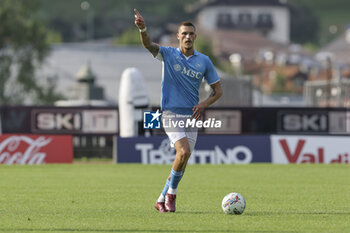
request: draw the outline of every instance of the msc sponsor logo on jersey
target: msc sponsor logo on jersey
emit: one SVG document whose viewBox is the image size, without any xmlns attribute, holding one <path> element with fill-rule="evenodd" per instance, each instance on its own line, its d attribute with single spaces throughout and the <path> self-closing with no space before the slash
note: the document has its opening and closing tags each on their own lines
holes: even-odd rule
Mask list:
<svg viewBox="0 0 350 233">
<path fill-rule="evenodd" d="M 180 73 L 184 74 L 189 77 L 199 79 L 202 77 L 202 73 L 201 72 L 197 72 L 190 69 L 186 69 L 186 67 L 183 67 L 182 72 Z"/>
<path fill-rule="evenodd" d="M 188 76 L 188 77 L 197 78 L 195 79 L 200 79 L 202 77 L 202 73 L 200 72 L 196 72 L 190 69 L 186 69 L 186 67 L 183 67 L 182 74 L 184 74 Z"/>
<path fill-rule="evenodd" d="M 177 72 L 181 71 L 182 74 L 184 74 L 189 77 L 199 79 L 204 75 L 200 72 L 197 72 L 185 67 L 182 68 L 180 64 L 179 65 L 178 63 L 173 65 L 174 70 Z M 198 63 L 195 65 L 199 68 L 201 65 Z"/>
</svg>

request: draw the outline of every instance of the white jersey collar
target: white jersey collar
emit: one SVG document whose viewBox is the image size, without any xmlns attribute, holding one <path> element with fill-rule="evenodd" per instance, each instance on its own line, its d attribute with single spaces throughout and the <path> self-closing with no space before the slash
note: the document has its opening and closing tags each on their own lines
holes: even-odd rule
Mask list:
<svg viewBox="0 0 350 233">
<path fill-rule="evenodd" d="M 198 53 L 195 49 L 193 54 L 194 55 L 192 55 L 188 56 L 188 57 L 183 54 L 180 49 L 181 48 L 177 48 L 177 49 L 181 55 L 182 54 L 186 59 L 187 61 L 189 59 L 193 56 L 199 55 L 198 54 Z"/>
</svg>

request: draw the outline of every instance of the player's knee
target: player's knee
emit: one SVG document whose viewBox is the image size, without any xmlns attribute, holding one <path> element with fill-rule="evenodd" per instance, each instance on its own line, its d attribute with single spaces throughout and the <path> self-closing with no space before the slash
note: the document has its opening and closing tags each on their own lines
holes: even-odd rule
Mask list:
<svg viewBox="0 0 350 233">
<path fill-rule="evenodd" d="M 180 160 L 182 163 L 186 162 L 189 158 L 191 154 L 190 149 L 185 147 L 183 147 L 178 151 L 180 159 Z"/>
</svg>

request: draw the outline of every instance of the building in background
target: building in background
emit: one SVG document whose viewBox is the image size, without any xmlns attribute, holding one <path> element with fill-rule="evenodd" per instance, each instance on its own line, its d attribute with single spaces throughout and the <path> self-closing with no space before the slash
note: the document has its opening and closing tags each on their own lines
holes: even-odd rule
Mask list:
<svg viewBox="0 0 350 233">
<path fill-rule="evenodd" d="M 161 71 L 161 62 L 153 58 L 151 54 L 142 47 L 117 47 L 113 45 L 111 41 L 100 41 L 80 43 L 67 43 L 54 45 L 50 54 L 44 65 L 38 72 L 38 76 L 43 80 L 48 76 L 56 75 L 58 79 L 57 82 L 57 89 L 68 99 L 86 98 L 88 96 L 87 91 L 79 97 L 77 95 L 82 90 L 87 90 L 87 82 L 77 82 L 76 74 L 80 67 L 85 63 L 89 61 L 93 70 L 93 75 L 96 77 L 94 87 L 97 82 L 99 88 L 103 88 L 103 92 L 104 98 L 108 105 L 114 106 L 118 106 L 118 96 L 120 79 L 124 70 L 129 67 L 138 67 L 144 76 L 147 83 L 151 104 L 155 106 L 160 105 Z M 85 74 L 89 73 L 86 65 L 84 69 Z"/>
<path fill-rule="evenodd" d="M 323 107 L 350 107 L 350 32 L 350 28 L 347 28 L 339 37 L 321 49 L 315 57 L 323 64 L 323 69 L 314 75 L 305 85 L 304 97 L 308 106 Z"/>
<path fill-rule="evenodd" d="M 66 97 L 68 101 L 59 101 L 57 104 L 61 106 L 85 104 L 83 100 L 73 101 L 79 99 L 87 99 L 90 95 L 88 86 L 92 84 L 97 77 L 99 88 L 104 88 L 104 96 L 105 100 L 103 102 L 96 100 L 96 92 L 94 101 L 89 101 L 91 105 L 110 105 L 114 106 L 118 105 L 118 95 L 121 77 L 124 70 L 129 67 L 134 67 L 138 68 L 145 78 L 146 84 L 151 106 L 160 106 L 160 101 L 161 81 L 162 73 L 161 62 L 153 58 L 148 51 L 141 47 L 117 47 L 105 41 L 98 42 L 76 43 L 59 44 L 54 46 L 46 64 L 39 72 L 41 77 L 56 74 L 58 78 L 57 84 L 57 88 Z M 218 105 L 233 106 L 252 106 L 252 90 L 250 78 L 245 78 L 233 79 L 232 75 L 230 76 L 221 72 L 220 74 L 223 84 L 227 90 L 225 95 L 226 101 L 222 100 Z M 84 66 L 77 82 L 76 70 L 82 65 L 82 61 L 89 61 L 93 69 L 93 73 L 88 66 Z M 210 93 L 203 86 L 200 91 L 202 98 L 207 98 Z"/>
<path fill-rule="evenodd" d="M 269 40 L 283 44 L 288 44 L 290 40 L 290 19 L 289 10 L 285 3 L 287 1 L 271 0 L 214 0 L 212 1 L 201 1 L 192 6 L 190 10 L 198 12 L 197 17 L 197 26 L 201 29 L 214 32 L 222 30 L 243 31 L 258 32 Z"/>
<path fill-rule="evenodd" d="M 278 105 L 293 106 L 303 106 L 304 104 L 302 92 L 304 83 L 308 78 L 311 66 L 317 65 L 312 59 L 312 55 L 303 50 L 301 46 L 293 45 L 290 44 L 290 19 L 289 6 L 286 1 L 272 0 L 249 0 L 245 1 L 237 0 L 210 0 L 208 1 L 200 1 L 190 6 L 187 10 L 197 13 L 196 24 L 198 27 L 198 34 L 203 35 L 212 43 L 213 53 L 223 62 L 230 62 L 237 77 L 242 77 L 246 74 L 249 74 L 252 85 L 252 105 L 257 106 L 274 106 Z"/>
<path fill-rule="evenodd" d="M 213 104 L 214 107 L 238 107 L 240 106 L 245 107 L 249 107 L 253 105 L 253 92 L 252 77 L 248 75 L 241 75 L 233 77 L 234 76 L 224 73 L 217 69 L 220 80 L 221 85 L 224 95 L 220 99 Z M 206 83 L 201 85 L 199 92 L 200 99 L 205 99 L 211 94 L 212 90 L 210 86 Z"/>
<path fill-rule="evenodd" d="M 314 102 L 310 101 L 309 95 L 319 96 L 325 98 L 333 94 L 337 94 L 337 103 L 343 106 L 343 102 L 339 100 L 339 95 L 350 96 L 345 90 L 338 91 L 334 88 L 326 88 L 305 93 L 304 84 L 314 86 L 323 81 L 334 79 L 341 86 L 346 86 L 344 77 L 350 77 L 350 70 L 347 64 L 350 37 L 348 32 L 340 38 L 324 48 L 315 56 L 298 45 L 290 44 L 289 34 L 290 28 L 290 16 L 287 1 L 279 0 L 205 0 L 189 6 L 188 10 L 197 14 L 196 21 L 199 37 L 207 38 L 212 45 L 214 55 L 231 66 L 234 72 L 229 74 L 219 71 L 224 86 L 227 90 L 221 100 L 215 104 L 219 106 L 301 106 L 308 105 L 319 106 Z M 104 88 L 104 99 L 108 105 L 117 105 L 120 78 L 123 71 L 129 67 L 136 67 L 142 72 L 146 81 L 150 98 L 150 105 L 158 106 L 160 102 L 161 63 L 155 59 L 143 48 L 139 46 L 131 47 L 115 47 L 110 40 L 104 40 L 81 43 L 70 43 L 55 45 L 46 65 L 40 71 L 43 77 L 58 75 L 58 89 L 69 99 L 86 99 L 87 92 L 81 93 L 89 82 L 83 81 L 76 83 L 75 74 L 79 67 L 89 60 L 98 80 L 99 87 Z M 160 44 L 177 47 L 179 43 L 176 39 L 177 25 L 171 25 L 167 28 L 170 33 L 160 38 Z M 336 59 L 332 63 L 332 72 L 330 77 L 328 65 L 321 58 L 320 54 L 329 54 Z M 200 91 L 201 98 L 205 98 L 211 89 L 203 85 Z M 337 77 L 342 77 L 344 85 L 339 82 Z M 323 102 L 320 106 L 329 106 Z M 318 81 L 312 85 L 310 81 Z"/>
<path fill-rule="evenodd" d="M 95 83 L 97 78 L 93 72 L 89 61 L 88 63 L 82 66 L 76 74 L 76 82 L 74 83 L 68 88 L 66 96 L 68 100 L 64 100 L 56 101 L 54 105 L 61 106 L 83 105 L 106 106 L 109 104 L 105 99 L 104 92 L 104 88 L 99 86 Z"/>
</svg>

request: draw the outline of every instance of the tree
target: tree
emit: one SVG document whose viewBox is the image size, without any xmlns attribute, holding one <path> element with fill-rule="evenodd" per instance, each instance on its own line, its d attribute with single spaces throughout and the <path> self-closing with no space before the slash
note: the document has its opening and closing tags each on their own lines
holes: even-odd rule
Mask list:
<svg viewBox="0 0 350 233">
<path fill-rule="evenodd" d="M 46 103 L 46 97 L 49 96 L 52 100 L 52 96 L 61 97 L 55 93 L 53 85 L 49 83 L 47 87 L 40 86 L 37 81 L 35 75 L 36 68 L 41 65 L 50 50 L 50 47 L 46 37 L 47 35 L 45 25 L 33 17 L 33 5 L 26 5 L 24 1 L 16 0 L 0 0 L 0 104 L 22 104 L 26 98 L 30 97 L 39 103 Z M 51 89 L 49 94 L 45 88 Z"/>
<path fill-rule="evenodd" d="M 123 33 L 120 37 L 117 38 L 115 42 L 118 45 L 140 45 L 140 34 L 138 30 L 134 27 L 131 28 Z"/>
<path fill-rule="evenodd" d="M 319 32 L 320 26 L 318 18 L 315 16 L 310 8 L 301 3 L 293 5 L 292 4 L 290 18 L 291 16 L 291 40 L 295 43 L 302 43 L 300 44 L 308 43 L 312 43 L 319 44 Z"/>
<path fill-rule="evenodd" d="M 208 56 L 211 60 L 214 65 L 217 66 L 219 65 L 219 62 L 216 56 L 214 55 L 212 46 L 211 41 L 204 37 L 200 36 L 198 36 L 195 43 L 195 49 L 200 52 Z"/>
</svg>

